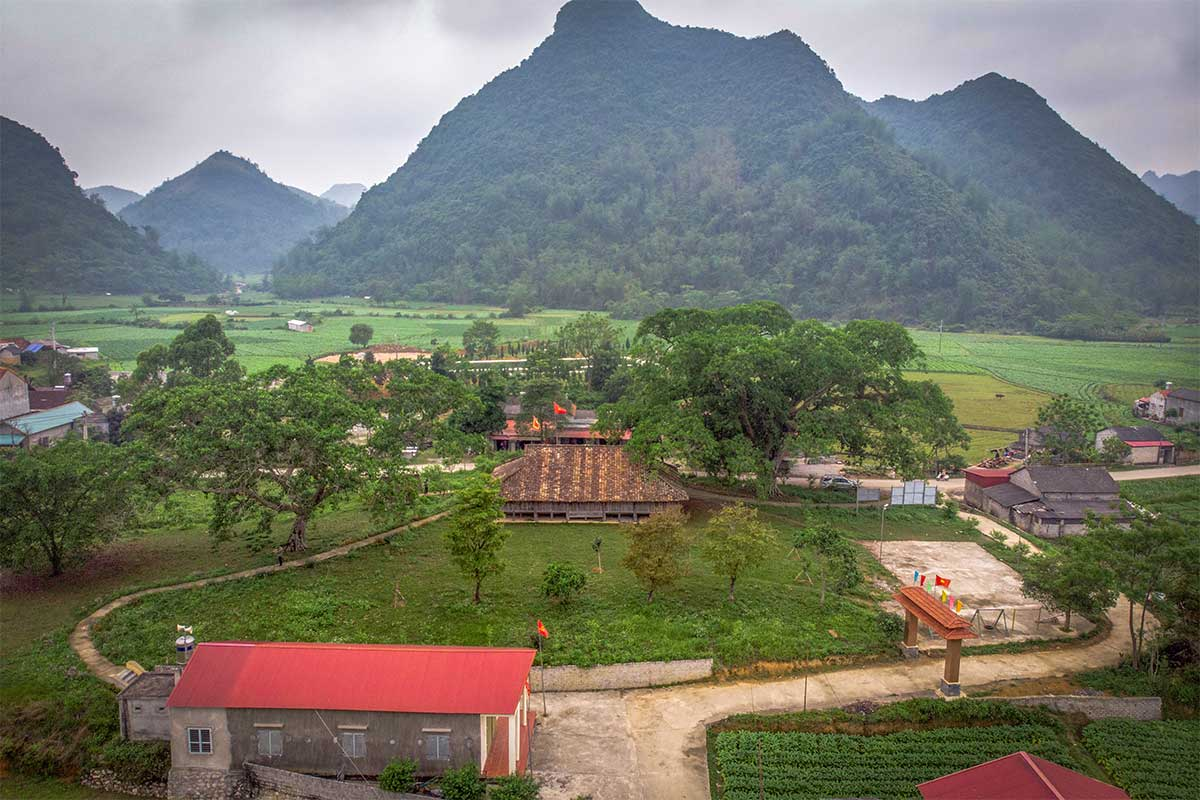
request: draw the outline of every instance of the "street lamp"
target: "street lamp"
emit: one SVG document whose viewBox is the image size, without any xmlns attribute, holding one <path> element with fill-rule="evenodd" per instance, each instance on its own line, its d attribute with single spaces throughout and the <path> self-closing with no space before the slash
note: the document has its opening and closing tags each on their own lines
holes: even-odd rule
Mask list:
<svg viewBox="0 0 1200 800">
<path fill-rule="evenodd" d="M 883 553 L 884 521 L 884 514 L 890 506 L 890 503 L 884 503 L 881 508 L 880 531 L 879 554 L 879 559 L 882 564 Z"/>
</svg>

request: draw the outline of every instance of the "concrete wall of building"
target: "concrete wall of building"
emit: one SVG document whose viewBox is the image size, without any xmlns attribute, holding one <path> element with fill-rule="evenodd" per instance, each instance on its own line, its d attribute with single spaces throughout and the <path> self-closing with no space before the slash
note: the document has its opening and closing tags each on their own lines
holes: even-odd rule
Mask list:
<svg viewBox="0 0 1200 800">
<path fill-rule="evenodd" d="M 122 734 L 128 739 L 136 741 L 169 741 L 171 737 L 171 723 L 165 699 L 142 699 L 132 700 L 123 698 L 118 701 Z"/>
<path fill-rule="evenodd" d="M 419 775 L 433 775 L 467 764 L 480 764 L 480 719 L 478 715 L 407 714 L 376 712 L 246 709 L 229 709 L 227 741 L 232 765 L 252 762 L 292 771 L 333 776 L 341 770 L 347 775 L 377 776 L 393 758 L 409 758 L 417 761 Z M 447 762 L 425 758 L 425 739 L 429 732 L 449 733 L 450 758 Z M 276 757 L 258 753 L 258 730 L 277 725 L 282 734 L 282 753 Z M 339 744 L 343 732 L 361 732 L 365 734 L 366 756 L 350 760 L 344 758 Z"/>
<path fill-rule="evenodd" d="M 234 761 L 226 709 L 184 708 L 168 708 L 171 736 L 171 759 L 172 769 L 193 769 L 227 771 L 240 768 L 242 762 Z M 212 732 L 213 752 L 208 754 L 193 754 L 188 751 L 188 728 L 209 728 Z"/>
<path fill-rule="evenodd" d="M 337 781 L 319 778 L 255 764 L 246 766 L 247 776 L 256 791 L 256 800 L 418 800 L 429 796 L 382 791 L 375 784 L 353 781 Z"/>
<path fill-rule="evenodd" d="M 1190 401 L 1167 395 L 1164 401 L 1164 420 L 1172 424 L 1180 425 L 1200 423 L 1200 403 Z"/>
<path fill-rule="evenodd" d="M 969 506 L 978 509 L 985 509 L 988 499 L 984 493 L 984 487 L 969 480 L 965 481 L 964 498 L 965 503 Z"/>
<path fill-rule="evenodd" d="M 0 420 L 29 413 L 30 409 L 28 395 L 28 385 L 14 373 L 6 372 L 0 379 Z"/>
</svg>

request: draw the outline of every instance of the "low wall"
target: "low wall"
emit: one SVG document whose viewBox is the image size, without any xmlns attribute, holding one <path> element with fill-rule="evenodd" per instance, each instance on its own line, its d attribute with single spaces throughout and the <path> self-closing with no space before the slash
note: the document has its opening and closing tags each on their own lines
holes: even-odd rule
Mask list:
<svg viewBox="0 0 1200 800">
<path fill-rule="evenodd" d="M 113 771 L 105 769 L 93 769 L 80 778 L 80 783 L 84 786 L 102 791 L 129 795 L 137 797 L 164 798 L 168 796 L 166 782 L 155 782 L 135 783 L 118 778 Z"/>
<path fill-rule="evenodd" d="M 373 783 L 352 780 L 342 781 L 321 778 L 254 764 L 245 764 L 246 773 L 255 791 L 257 800 L 422 800 L 418 795 L 383 791 Z"/>
<path fill-rule="evenodd" d="M 1081 695 L 1041 695 L 1036 696 L 989 698 L 1024 706 L 1044 706 L 1063 713 L 1081 713 L 1094 720 L 1117 717 L 1138 720 L 1162 720 L 1162 702 L 1160 697 L 1116 697 Z"/>
<path fill-rule="evenodd" d="M 640 662 L 596 666 L 583 668 L 569 665 L 544 668 L 544 687 L 547 692 L 587 691 L 652 687 L 698 680 L 710 677 L 713 672 L 713 659 L 699 659 L 695 660 Z M 531 677 L 531 686 L 539 692 L 543 686 L 542 668 L 535 667 Z"/>
</svg>

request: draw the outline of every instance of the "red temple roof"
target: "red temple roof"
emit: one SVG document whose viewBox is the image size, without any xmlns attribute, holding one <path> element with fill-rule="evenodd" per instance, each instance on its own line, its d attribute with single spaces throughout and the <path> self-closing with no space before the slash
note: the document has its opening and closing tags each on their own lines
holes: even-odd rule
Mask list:
<svg viewBox="0 0 1200 800">
<path fill-rule="evenodd" d="M 533 649 L 365 644 L 217 642 L 198 644 L 169 699 L 170 707 L 303 709 L 462 714 L 512 714 L 521 697 L 535 653 Z"/>
<path fill-rule="evenodd" d="M 925 800 L 1129 800 L 1128 795 L 1120 789 L 1025 752 L 1021 751 L 920 784 L 916 787 Z"/>
<path fill-rule="evenodd" d="M 963 619 L 947 606 L 919 586 L 906 586 L 892 597 L 907 611 L 911 612 L 943 638 L 948 640 L 978 638 L 968 621 Z"/>
</svg>

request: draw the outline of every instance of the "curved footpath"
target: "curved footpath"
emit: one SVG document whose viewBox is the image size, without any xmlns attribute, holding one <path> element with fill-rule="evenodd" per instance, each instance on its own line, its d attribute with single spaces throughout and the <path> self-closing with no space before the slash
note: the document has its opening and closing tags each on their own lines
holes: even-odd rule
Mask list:
<svg viewBox="0 0 1200 800">
<path fill-rule="evenodd" d="M 339 557 L 358 549 L 384 541 L 402 531 L 419 527 L 442 518 L 448 513 L 443 511 L 390 530 L 316 554 L 302 558 L 202 579 L 137 591 L 117 598 L 106 604 L 78 623 L 69 637 L 69 644 L 91 672 L 99 678 L 119 688 L 123 686 L 118 677 L 125 668 L 114 664 L 101 655 L 94 645 L 91 634 L 92 626 L 115 610 L 143 597 L 170 591 L 194 588 L 298 568 L 310 563 L 317 563 Z"/>
</svg>

